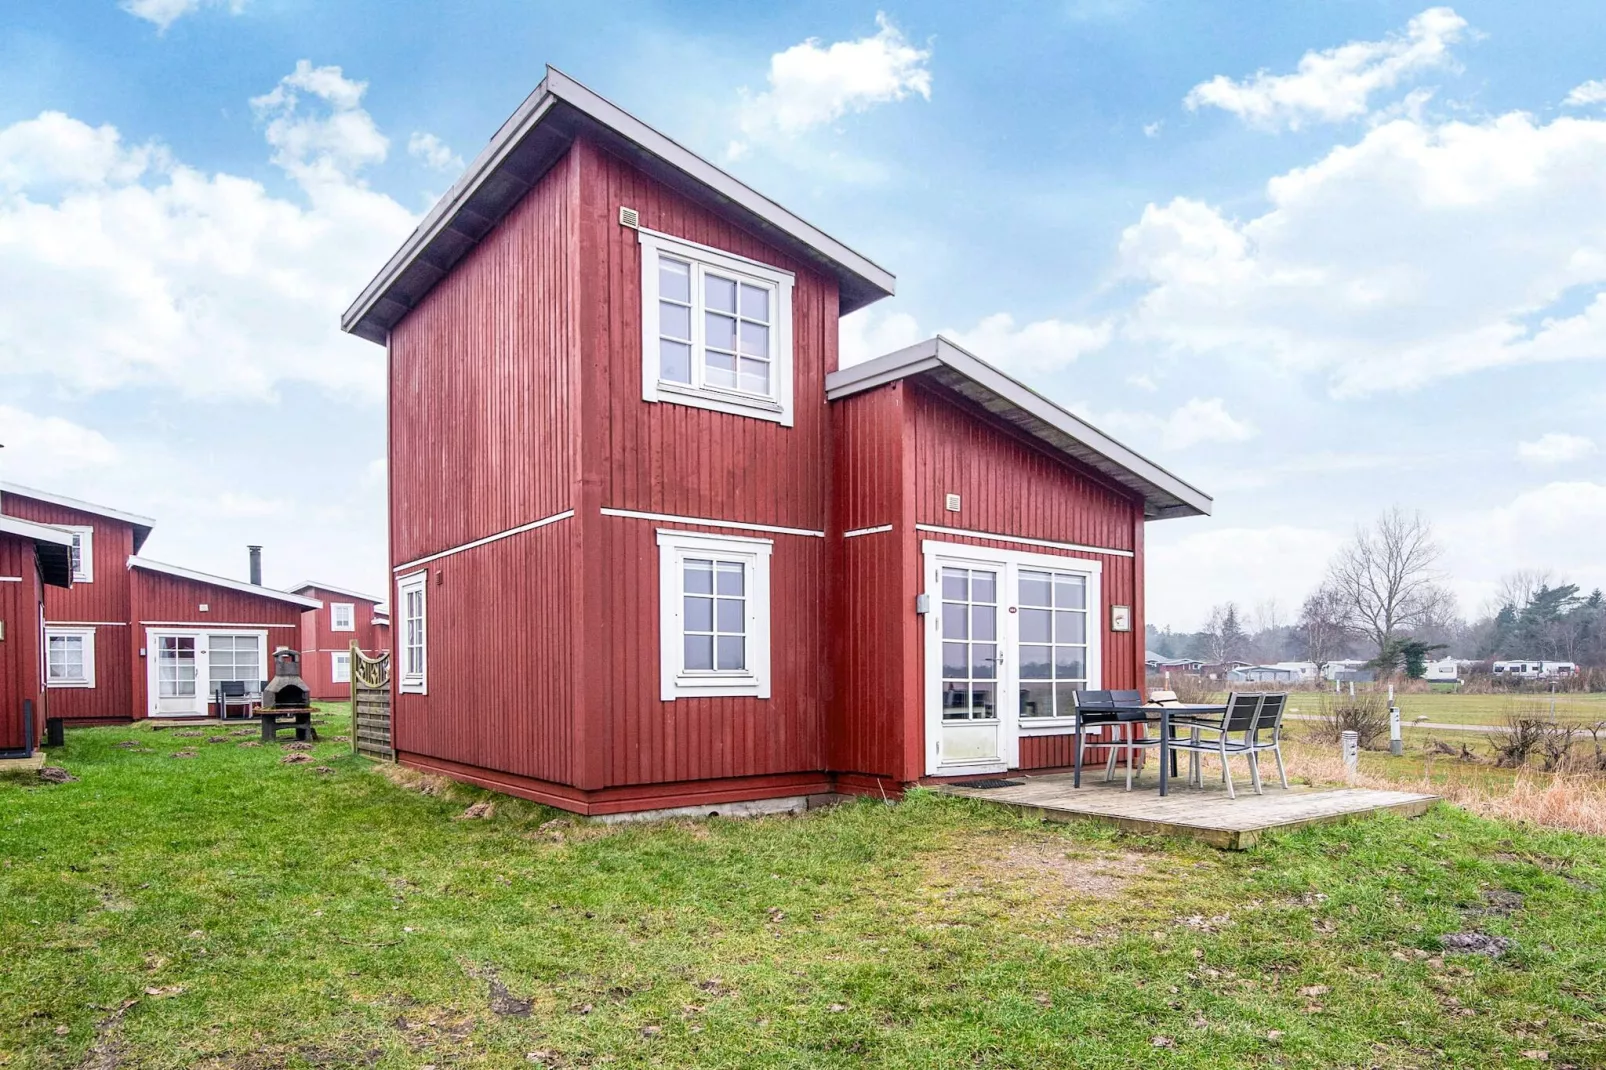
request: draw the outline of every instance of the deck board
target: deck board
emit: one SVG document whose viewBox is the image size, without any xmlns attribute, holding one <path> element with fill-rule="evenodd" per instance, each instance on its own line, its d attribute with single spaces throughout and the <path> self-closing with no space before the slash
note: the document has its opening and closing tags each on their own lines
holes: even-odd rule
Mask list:
<svg viewBox="0 0 1606 1070">
<path fill-rule="evenodd" d="M 1174 780 L 1170 794 L 1162 799 L 1151 782 L 1126 793 L 1123 781 L 1103 784 L 1098 773 L 1084 774 L 1083 788 L 1074 788 L 1069 773 L 1043 776 L 1011 775 L 1009 779 L 1023 781 L 1019 787 L 976 789 L 952 782 L 936 786 L 939 791 L 1005 805 L 1057 822 L 1087 819 L 1107 822 L 1132 832 L 1197 838 L 1228 850 L 1252 847 L 1266 832 L 1344 821 L 1382 811 L 1417 817 L 1438 799 L 1434 795 L 1360 788 L 1317 789 L 1298 785 L 1284 790 L 1273 781 L 1266 786 L 1265 795 L 1255 795 L 1246 783 L 1232 800 L 1217 782 L 1199 790 Z"/>
</svg>

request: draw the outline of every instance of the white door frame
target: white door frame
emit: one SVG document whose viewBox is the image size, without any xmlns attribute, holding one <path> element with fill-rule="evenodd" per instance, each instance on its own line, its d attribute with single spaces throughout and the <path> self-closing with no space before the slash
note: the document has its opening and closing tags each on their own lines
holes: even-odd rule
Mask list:
<svg viewBox="0 0 1606 1070">
<path fill-rule="evenodd" d="M 972 775 L 996 773 L 1019 767 L 1021 736 L 1072 733 L 1075 727 L 1062 718 L 1050 723 L 1037 719 L 1023 726 L 1020 717 L 1018 574 L 1022 567 L 1081 573 L 1087 578 L 1087 689 L 1099 689 L 1102 681 L 1102 635 L 1106 623 L 1102 587 L 1102 562 L 1090 559 L 928 540 L 922 540 L 924 588 L 929 609 L 924 619 L 925 775 Z M 943 725 L 941 704 L 942 624 L 941 568 L 945 565 L 992 568 L 998 571 L 1000 586 L 998 594 L 1000 662 L 997 679 L 997 701 L 999 741 L 997 760 L 944 764 L 940 753 Z"/>
<path fill-rule="evenodd" d="M 268 679 L 268 632 L 261 628 L 217 628 L 147 627 L 145 635 L 145 645 L 147 669 L 147 716 L 155 718 L 180 717 L 203 717 L 208 714 L 211 697 L 209 662 L 209 639 L 215 635 L 252 635 L 257 637 L 260 656 L 260 680 Z M 158 640 L 161 636 L 195 638 L 196 676 L 195 709 L 188 713 L 159 712 L 160 680 L 159 668 L 160 654 Z"/>
</svg>

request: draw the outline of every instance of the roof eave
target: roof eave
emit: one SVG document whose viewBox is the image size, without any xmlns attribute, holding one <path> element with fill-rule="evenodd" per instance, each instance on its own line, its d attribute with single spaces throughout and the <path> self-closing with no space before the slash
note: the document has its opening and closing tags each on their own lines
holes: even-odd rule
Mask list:
<svg viewBox="0 0 1606 1070">
<path fill-rule="evenodd" d="M 137 556 L 130 556 L 127 561 L 127 568 L 143 570 L 218 587 L 272 600 L 293 604 L 305 609 L 319 609 L 324 605 L 321 601 L 286 592 L 206 573 Z"/>
<path fill-rule="evenodd" d="M 10 494 L 35 500 L 96 516 L 104 517 L 128 524 L 133 528 L 135 554 L 139 550 L 149 535 L 155 523 L 154 519 L 103 506 L 62 495 L 8 482 L 0 482 L 0 495 Z"/>
</svg>

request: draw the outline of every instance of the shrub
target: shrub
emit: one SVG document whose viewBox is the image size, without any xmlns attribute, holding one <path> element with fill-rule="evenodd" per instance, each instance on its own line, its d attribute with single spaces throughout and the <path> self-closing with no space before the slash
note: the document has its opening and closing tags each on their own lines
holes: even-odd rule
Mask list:
<svg viewBox="0 0 1606 1070">
<path fill-rule="evenodd" d="M 1356 731 L 1361 749 L 1378 749 L 1387 741 L 1389 725 L 1387 700 L 1385 694 L 1375 692 L 1358 692 L 1353 696 L 1346 694 L 1323 694 L 1314 733 L 1318 740 L 1337 743 L 1344 731 Z"/>
</svg>

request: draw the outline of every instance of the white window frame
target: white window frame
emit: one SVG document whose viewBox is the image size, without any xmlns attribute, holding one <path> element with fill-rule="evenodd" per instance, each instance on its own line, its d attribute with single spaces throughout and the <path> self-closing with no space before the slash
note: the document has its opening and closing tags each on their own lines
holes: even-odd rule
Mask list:
<svg viewBox="0 0 1606 1070">
<path fill-rule="evenodd" d="M 79 565 L 74 571 L 73 580 L 76 583 L 93 583 L 93 539 L 94 529 L 89 526 L 76 526 L 64 525 L 63 528 L 74 535 L 78 547 Z"/>
<path fill-rule="evenodd" d="M 770 660 L 770 564 L 774 540 L 729 536 L 718 536 L 672 529 L 657 530 L 660 581 L 661 697 L 664 701 L 704 696 L 742 696 L 766 699 L 771 697 Z M 684 669 L 683 608 L 685 559 L 702 557 L 740 561 L 745 569 L 746 627 L 746 668 L 742 670 L 688 670 Z"/>
<path fill-rule="evenodd" d="M 95 629 L 91 627 L 62 627 L 46 626 L 45 631 L 45 646 L 44 655 L 46 684 L 48 688 L 95 689 Z M 55 680 L 50 678 L 49 646 L 51 638 L 77 638 L 81 640 L 84 676 L 78 679 Z"/>
<path fill-rule="evenodd" d="M 405 694 L 427 694 L 428 631 L 427 590 L 428 570 L 422 570 L 400 578 L 397 582 L 397 606 L 401 612 L 398 621 L 400 627 L 396 649 L 397 660 L 396 673 L 398 692 Z M 419 667 L 417 672 L 405 672 L 408 655 L 408 594 L 416 591 L 419 596 L 420 641 L 419 646 Z"/>
<path fill-rule="evenodd" d="M 350 683 L 351 675 L 351 656 L 350 651 L 330 651 L 330 684 Z M 341 668 L 344 664 L 344 678 L 341 678 Z"/>
<path fill-rule="evenodd" d="M 792 296 L 796 276 L 788 271 L 662 233 L 643 229 L 638 231 L 641 249 L 643 400 L 650 402 L 670 402 L 777 422 L 787 427 L 794 424 L 793 386 L 794 370 Z M 770 334 L 772 351 L 770 357 L 771 395 L 767 397 L 702 384 L 704 361 L 702 277 L 706 269 L 769 289 L 775 304 Z M 663 254 L 693 264 L 692 295 L 692 385 L 662 380 L 660 372 L 659 257 Z"/>
<path fill-rule="evenodd" d="M 333 602 L 329 604 L 330 610 L 330 628 L 332 632 L 355 632 L 355 603 Z M 345 618 L 345 624 L 341 623 L 341 614 L 343 610 Z"/>
</svg>

